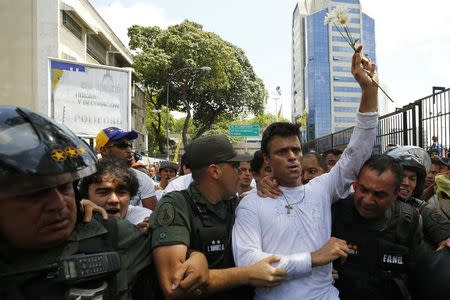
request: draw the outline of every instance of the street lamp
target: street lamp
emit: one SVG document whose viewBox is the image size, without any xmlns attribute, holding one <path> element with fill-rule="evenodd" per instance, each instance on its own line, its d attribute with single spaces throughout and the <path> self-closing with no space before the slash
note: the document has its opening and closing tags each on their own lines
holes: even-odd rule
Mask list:
<svg viewBox="0 0 450 300">
<path fill-rule="evenodd" d="M 167 109 L 166 114 L 166 133 L 167 153 L 167 161 L 171 160 L 170 159 L 170 145 L 169 140 L 170 142 L 169 133 L 169 97 L 170 83 L 173 77 L 177 74 L 184 71 L 202 71 L 207 72 L 211 71 L 211 68 L 207 66 L 202 66 L 204 67 L 187 67 L 176 70 L 174 73 L 170 74 L 168 79 L 166 83 L 166 105 Z"/>
</svg>

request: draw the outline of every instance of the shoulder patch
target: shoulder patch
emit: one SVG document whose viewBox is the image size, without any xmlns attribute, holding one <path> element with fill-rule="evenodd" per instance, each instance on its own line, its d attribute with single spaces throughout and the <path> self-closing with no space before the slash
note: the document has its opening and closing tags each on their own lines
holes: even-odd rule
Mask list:
<svg viewBox="0 0 450 300">
<path fill-rule="evenodd" d="M 167 226 L 173 223 L 175 216 L 175 211 L 174 207 L 171 203 L 165 202 L 167 203 L 162 204 L 158 211 L 157 217 L 157 221 L 159 225 L 163 226 Z"/>
</svg>

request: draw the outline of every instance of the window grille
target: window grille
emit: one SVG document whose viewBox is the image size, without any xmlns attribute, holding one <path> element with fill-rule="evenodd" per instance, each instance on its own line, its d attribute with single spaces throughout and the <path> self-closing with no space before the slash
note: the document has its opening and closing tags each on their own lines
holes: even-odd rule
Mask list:
<svg viewBox="0 0 450 300">
<path fill-rule="evenodd" d="M 79 39 L 82 40 L 82 27 L 69 15 L 65 12 L 63 12 L 63 25 Z"/>
<path fill-rule="evenodd" d="M 95 59 L 101 64 L 106 64 L 106 62 L 107 52 L 106 47 L 99 39 L 92 35 L 88 35 L 87 38 L 87 53 L 93 57 Z"/>
</svg>

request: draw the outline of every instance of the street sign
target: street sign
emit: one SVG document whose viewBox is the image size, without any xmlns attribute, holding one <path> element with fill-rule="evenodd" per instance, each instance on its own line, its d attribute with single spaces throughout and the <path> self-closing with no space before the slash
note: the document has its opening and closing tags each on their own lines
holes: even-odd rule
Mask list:
<svg viewBox="0 0 450 300">
<path fill-rule="evenodd" d="M 259 136 L 260 134 L 260 126 L 257 124 L 253 124 L 249 125 L 229 125 L 229 133 L 231 136 L 238 137 L 246 137 Z"/>
</svg>

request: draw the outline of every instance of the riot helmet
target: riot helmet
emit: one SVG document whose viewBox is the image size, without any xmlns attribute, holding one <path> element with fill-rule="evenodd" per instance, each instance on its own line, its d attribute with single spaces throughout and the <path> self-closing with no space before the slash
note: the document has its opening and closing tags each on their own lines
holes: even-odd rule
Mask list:
<svg viewBox="0 0 450 300">
<path fill-rule="evenodd" d="M 96 157 L 88 145 L 63 125 L 59 124 L 47 117 L 24 108 L 12 106 L 0 106 L 0 198 L 19 196 L 35 192 L 74 181 L 94 173 L 96 169 Z"/>
<path fill-rule="evenodd" d="M 417 198 L 422 194 L 424 188 L 425 180 L 427 174 L 431 167 L 431 160 L 427 152 L 423 149 L 419 147 L 415 146 L 400 146 L 396 147 L 392 147 L 383 153 L 398 160 L 401 165 L 404 169 L 411 170 L 417 174 L 417 184 L 412 195 Z"/>
</svg>

